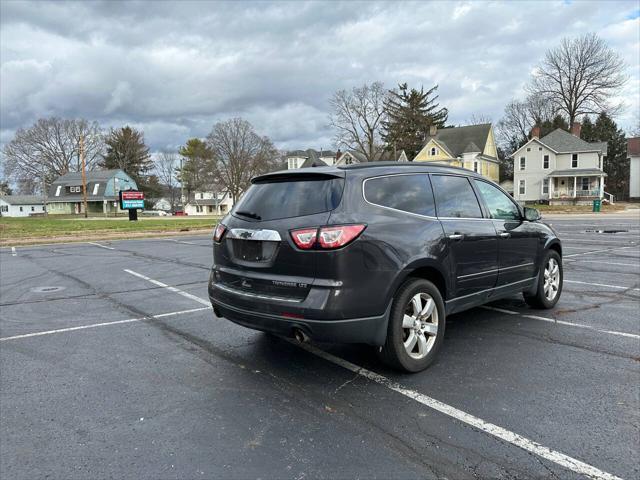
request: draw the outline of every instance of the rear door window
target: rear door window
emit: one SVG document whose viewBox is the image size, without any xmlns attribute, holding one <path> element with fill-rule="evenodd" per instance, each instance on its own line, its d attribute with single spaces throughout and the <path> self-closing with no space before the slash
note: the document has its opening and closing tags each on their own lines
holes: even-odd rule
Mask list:
<svg viewBox="0 0 640 480">
<path fill-rule="evenodd" d="M 398 175 L 372 178 L 365 181 L 364 188 L 364 195 L 366 200 L 370 203 L 381 206 L 416 214 L 428 216 L 435 216 L 435 209 L 433 195 L 427 174 L 417 174 L 415 175 Z"/>
<path fill-rule="evenodd" d="M 331 178 L 319 176 L 295 178 L 268 182 L 262 182 L 252 185 L 233 210 L 233 214 L 241 218 L 249 218 L 257 220 L 270 220 L 311 215 L 326 212 L 333 210 L 339 205 L 342 195 L 344 180 L 340 178 Z"/>
<path fill-rule="evenodd" d="M 482 218 L 482 215 L 479 203 L 471 185 L 466 177 L 446 175 L 432 175 L 431 178 L 436 202 L 437 214 L 440 217 L 467 218 Z"/>
</svg>

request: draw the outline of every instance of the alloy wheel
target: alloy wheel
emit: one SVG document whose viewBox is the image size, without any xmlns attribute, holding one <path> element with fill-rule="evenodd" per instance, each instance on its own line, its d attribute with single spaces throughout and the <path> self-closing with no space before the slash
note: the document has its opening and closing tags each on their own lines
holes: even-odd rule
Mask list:
<svg viewBox="0 0 640 480">
<path fill-rule="evenodd" d="M 424 358 L 431 350 L 434 346 L 438 330 L 438 313 L 435 301 L 429 294 L 422 292 L 414 295 L 406 306 L 402 323 L 404 347 L 407 353 L 411 358 L 419 360 Z"/>
<path fill-rule="evenodd" d="M 549 258 L 548 262 L 544 270 L 544 294 L 547 300 L 552 301 L 555 299 L 558 293 L 560 284 L 560 271 L 558 261 L 554 258 Z"/>
</svg>

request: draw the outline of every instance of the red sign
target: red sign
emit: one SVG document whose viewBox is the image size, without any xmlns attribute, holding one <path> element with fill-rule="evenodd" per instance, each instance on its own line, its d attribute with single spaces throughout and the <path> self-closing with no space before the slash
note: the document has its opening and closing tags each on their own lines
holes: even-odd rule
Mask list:
<svg viewBox="0 0 640 480">
<path fill-rule="evenodd" d="M 139 191 L 123 191 L 125 190 L 121 191 L 122 199 L 123 200 L 144 200 L 144 193 Z"/>
</svg>

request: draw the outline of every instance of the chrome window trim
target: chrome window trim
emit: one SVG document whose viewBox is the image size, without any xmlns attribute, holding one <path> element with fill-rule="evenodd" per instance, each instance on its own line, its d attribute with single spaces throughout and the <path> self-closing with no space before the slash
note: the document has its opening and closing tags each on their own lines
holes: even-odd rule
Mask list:
<svg viewBox="0 0 640 480">
<path fill-rule="evenodd" d="M 261 294 L 257 294 L 246 292 L 222 285 L 218 283 L 212 283 L 212 286 L 219 289 L 233 294 L 252 298 L 266 300 L 286 302 L 293 303 L 300 303 L 303 301 L 300 300 L 282 297 L 270 296 Z"/>
<path fill-rule="evenodd" d="M 281 241 L 281 236 L 277 231 L 273 230 L 251 229 L 233 228 L 226 234 L 226 238 L 243 240 L 260 241 Z"/>
<path fill-rule="evenodd" d="M 432 220 L 437 220 L 438 218 L 434 216 L 423 215 L 378 204 L 374 203 L 370 201 L 366 198 L 365 189 L 365 184 L 370 180 L 381 178 L 400 176 L 425 176 L 428 180 L 429 173 L 419 172 L 413 173 L 405 173 L 389 174 L 379 175 L 367 178 L 363 180 L 362 185 L 362 195 L 365 202 L 373 206 L 388 210 L 394 211 L 413 216 L 425 219 Z M 435 207 L 435 197 L 434 199 L 434 209 Z"/>
</svg>

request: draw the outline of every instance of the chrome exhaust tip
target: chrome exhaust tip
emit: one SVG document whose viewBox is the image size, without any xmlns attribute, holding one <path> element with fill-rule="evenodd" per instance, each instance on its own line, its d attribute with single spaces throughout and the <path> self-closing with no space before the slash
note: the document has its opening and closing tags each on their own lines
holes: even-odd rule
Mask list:
<svg viewBox="0 0 640 480">
<path fill-rule="evenodd" d="M 299 329 L 294 329 L 294 337 L 298 342 L 303 343 L 308 343 L 310 342 L 310 338 L 303 331 Z"/>
</svg>

